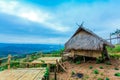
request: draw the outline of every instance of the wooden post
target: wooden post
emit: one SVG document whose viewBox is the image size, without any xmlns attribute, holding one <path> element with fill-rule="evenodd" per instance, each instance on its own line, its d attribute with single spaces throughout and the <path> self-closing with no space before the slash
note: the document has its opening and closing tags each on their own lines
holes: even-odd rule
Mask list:
<svg viewBox="0 0 120 80">
<path fill-rule="evenodd" d="M 58 67 L 59 68 L 58 60 L 56 58 L 56 69 L 57 73 L 59 71 Z"/>
<path fill-rule="evenodd" d="M 47 72 L 50 73 L 50 64 L 47 64 L 47 67 L 49 71 Z M 48 76 L 48 80 L 50 79 L 50 76 Z M 50 75 L 50 74 L 49 73 L 49 75 Z"/>
<path fill-rule="evenodd" d="M 86 62 L 85 57 L 86 56 L 83 56 L 84 62 Z"/>
<path fill-rule="evenodd" d="M 71 52 L 72 54 L 73 62 L 75 62 L 75 55 L 73 49 Z"/>
<path fill-rule="evenodd" d="M 110 34 L 110 44 L 111 42 L 111 32 Z"/>
<path fill-rule="evenodd" d="M 2 62 L 1 58 L 0 61 L 0 67 L 2 63 Z"/>
<path fill-rule="evenodd" d="M 54 74 L 54 79 L 57 80 L 56 69 L 55 67 Z"/>
<path fill-rule="evenodd" d="M 8 58 L 8 69 L 9 71 L 10 67 L 11 55 L 9 53 Z"/>
</svg>

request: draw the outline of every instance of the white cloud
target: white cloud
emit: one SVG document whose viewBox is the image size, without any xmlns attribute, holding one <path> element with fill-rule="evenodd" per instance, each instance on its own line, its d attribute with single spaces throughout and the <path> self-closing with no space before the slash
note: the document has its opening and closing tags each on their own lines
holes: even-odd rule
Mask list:
<svg viewBox="0 0 120 80">
<path fill-rule="evenodd" d="M 69 28 L 65 26 L 58 22 L 56 22 L 56 20 L 55 16 L 53 16 L 50 12 L 46 11 L 39 7 L 40 8 L 30 5 L 20 2 L 14 1 L 5 1 L 1 0 L 0 3 L 0 12 L 3 12 L 7 14 L 13 15 L 24 18 L 25 19 L 35 22 L 39 23 L 47 27 L 48 28 L 62 32 L 65 32 L 69 30 Z"/>
<path fill-rule="evenodd" d="M 117 29 L 115 28 L 120 28 L 120 12 L 119 7 L 120 9 L 119 0 L 113 1 L 114 0 L 110 0 L 106 2 L 96 2 L 92 4 L 88 3 L 83 3 L 85 4 L 73 2 L 63 3 L 62 5 L 58 6 L 58 8 L 56 10 L 56 17 L 61 20 L 61 23 L 64 23 L 70 26 L 71 27 L 71 31 L 73 31 L 74 32 L 78 27 L 75 23 L 81 24 L 82 21 L 86 22 L 84 23 L 84 27 L 86 27 L 92 30 L 93 31 L 94 31 L 101 36 L 105 38 L 106 37 L 110 35 L 108 34 L 106 34 L 106 36 L 103 34 L 107 32 L 108 33 L 112 32 Z"/>
</svg>

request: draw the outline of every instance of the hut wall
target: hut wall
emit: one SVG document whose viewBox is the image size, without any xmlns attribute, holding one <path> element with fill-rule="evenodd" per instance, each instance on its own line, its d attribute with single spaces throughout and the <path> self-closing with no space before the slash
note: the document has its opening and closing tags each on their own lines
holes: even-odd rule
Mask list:
<svg viewBox="0 0 120 80">
<path fill-rule="evenodd" d="M 103 48 L 103 42 L 98 38 L 92 35 L 91 34 L 84 31 L 81 31 L 77 34 L 66 43 L 65 48 L 68 50 L 72 49 L 79 50 L 77 49 L 88 50 L 102 50 Z"/>
<path fill-rule="evenodd" d="M 102 54 L 102 51 L 90 51 L 86 50 L 88 51 L 82 50 L 79 51 L 74 51 L 74 56 L 75 55 L 77 55 L 89 57 L 93 57 L 98 58 L 102 56 L 101 52 Z M 69 53 L 72 54 L 70 55 L 72 58 L 73 51 Z"/>
</svg>

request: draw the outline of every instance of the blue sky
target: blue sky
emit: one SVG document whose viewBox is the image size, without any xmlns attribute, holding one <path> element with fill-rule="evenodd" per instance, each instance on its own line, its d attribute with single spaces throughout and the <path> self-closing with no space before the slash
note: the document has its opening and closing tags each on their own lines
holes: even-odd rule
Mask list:
<svg viewBox="0 0 120 80">
<path fill-rule="evenodd" d="M 0 42 L 3 43 L 40 43 L 45 44 L 43 43 L 50 44 L 64 44 L 72 35 L 76 30 L 78 27 L 79 26 L 75 24 L 81 24 L 83 20 L 84 22 L 84 27 L 85 27 L 91 30 L 105 39 L 107 39 L 109 37 L 109 33 L 112 32 L 113 32 L 117 29 L 120 29 L 120 4 L 119 6 L 120 0 L 0 0 Z"/>
</svg>

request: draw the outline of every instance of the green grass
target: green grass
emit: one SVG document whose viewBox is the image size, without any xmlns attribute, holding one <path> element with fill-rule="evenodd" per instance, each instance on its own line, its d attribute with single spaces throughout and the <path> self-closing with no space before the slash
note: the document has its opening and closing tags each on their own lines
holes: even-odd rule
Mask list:
<svg viewBox="0 0 120 80">
<path fill-rule="evenodd" d="M 120 58 L 120 54 L 117 53 L 120 53 L 120 45 L 115 45 L 115 48 L 113 48 L 107 47 L 107 50 L 111 58 L 119 59 Z"/>
<path fill-rule="evenodd" d="M 120 45 L 115 45 L 115 48 L 113 48 L 107 47 L 108 52 L 112 53 L 116 53 L 120 52 Z"/>
</svg>

